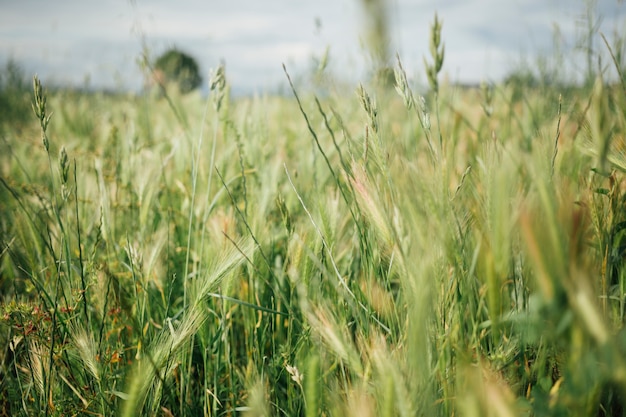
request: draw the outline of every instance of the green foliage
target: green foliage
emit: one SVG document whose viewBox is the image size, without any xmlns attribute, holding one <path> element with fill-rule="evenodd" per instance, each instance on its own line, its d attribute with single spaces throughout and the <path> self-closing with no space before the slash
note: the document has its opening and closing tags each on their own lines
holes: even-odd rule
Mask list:
<svg viewBox="0 0 626 417">
<path fill-rule="evenodd" d="M 28 111 L 30 106 L 30 99 L 27 79 L 24 75 L 23 70 L 15 60 L 9 60 L 4 68 L 0 71 L 0 131 L 6 127 L 5 125 L 9 125 L 14 129 L 23 125 L 26 121 L 30 119 Z"/>
</svg>

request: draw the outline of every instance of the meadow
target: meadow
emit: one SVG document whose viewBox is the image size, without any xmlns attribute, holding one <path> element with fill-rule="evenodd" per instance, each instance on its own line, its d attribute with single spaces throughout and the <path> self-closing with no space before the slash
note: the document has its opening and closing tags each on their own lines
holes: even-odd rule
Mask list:
<svg viewBox="0 0 626 417">
<path fill-rule="evenodd" d="M 0 411 L 9 416 L 121 415 L 208 416 L 622 416 L 626 402 L 626 271 L 626 210 L 626 94 L 623 84 L 611 84 L 601 76 L 584 85 L 532 85 L 519 81 L 466 89 L 441 81 L 437 44 L 428 71 L 429 90 L 421 93 L 408 82 L 401 61 L 395 64 L 392 88 L 369 83 L 318 97 L 295 84 L 290 95 L 231 98 L 226 74 L 221 67 L 212 74 L 209 98 L 167 90 L 162 96 L 89 93 L 46 89 L 36 77 L 30 90 L 14 92 L 11 116 L 2 117 L 0 151 Z"/>
</svg>

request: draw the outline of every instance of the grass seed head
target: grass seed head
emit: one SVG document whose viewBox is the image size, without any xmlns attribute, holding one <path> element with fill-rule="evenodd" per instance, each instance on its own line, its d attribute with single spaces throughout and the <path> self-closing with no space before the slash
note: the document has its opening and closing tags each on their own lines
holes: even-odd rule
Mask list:
<svg viewBox="0 0 626 417">
<path fill-rule="evenodd" d="M 429 84 L 432 90 L 437 94 L 439 90 L 438 75 L 442 68 L 445 54 L 445 46 L 441 41 L 441 36 L 442 22 L 438 20 L 438 16 L 436 13 L 433 24 L 431 25 L 430 46 L 430 51 L 433 61 L 430 65 L 424 57 L 424 60 Z"/>
</svg>

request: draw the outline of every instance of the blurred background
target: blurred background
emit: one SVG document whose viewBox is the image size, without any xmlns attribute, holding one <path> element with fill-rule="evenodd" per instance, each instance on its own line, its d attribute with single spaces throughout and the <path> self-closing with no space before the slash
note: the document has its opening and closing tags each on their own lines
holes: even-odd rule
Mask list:
<svg viewBox="0 0 626 417">
<path fill-rule="evenodd" d="M 202 0 L 101 0 L 97 2 L 25 0 L 0 0 L 0 65 L 16 64 L 29 77 L 36 72 L 48 85 L 86 89 L 140 91 L 145 84 L 146 71 L 141 64 L 156 58 L 170 48 L 176 48 L 196 58 L 205 82 L 201 85 L 205 92 L 209 70 L 224 62 L 234 93 L 282 92 L 286 83 L 281 64 L 302 79 L 324 72 L 325 76 L 352 84 L 368 78 L 378 68 L 393 64 L 398 53 L 410 77 L 417 83 L 425 83 L 423 56 L 429 56 L 429 28 L 436 11 L 443 22 L 442 38 L 445 44 L 444 77 L 455 83 L 476 84 L 483 80 L 497 83 L 522 70 L 542 78 L 558 71 L 559 79 L 584 80 L 591 68 L 611 64 L 609 55 L 598 34 L 603 33 L 612 44 L 621 46 L 617 33 L 626 21 L 626 7 L 621 0 L 530 0 L 261 0 L 206 1 Z"/>
</svg>

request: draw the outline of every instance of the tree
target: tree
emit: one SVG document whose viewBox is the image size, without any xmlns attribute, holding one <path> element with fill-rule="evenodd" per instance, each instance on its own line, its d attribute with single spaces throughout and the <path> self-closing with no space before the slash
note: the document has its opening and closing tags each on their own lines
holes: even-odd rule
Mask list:
<svg viewBox="0 0 626 417">
<path fill-rule="evenodd" d="M 185 94 L 190 92 L 199 87 L 202 82 L 202 78 L 199 72 L 199 67 L 195 59 L 191 56 L 175 48 L 171 48 L 158 57 L 154 64 L 152 73 L 153 81 L 157 84 L 163 86 L 171 83 L 176 85 L 181 93 Z"/>
</svg>

